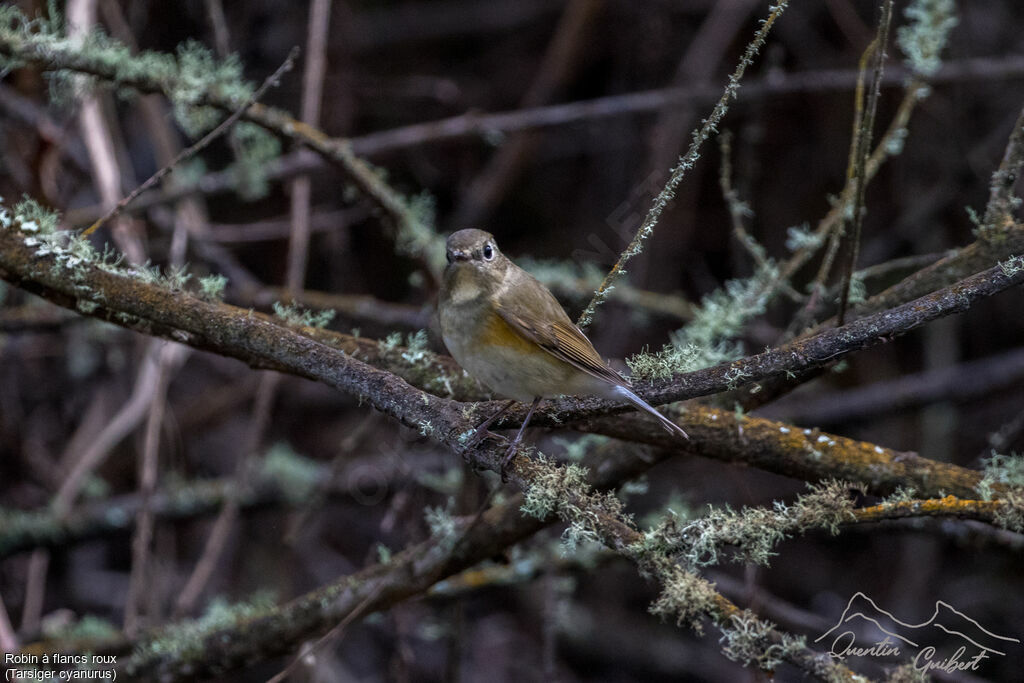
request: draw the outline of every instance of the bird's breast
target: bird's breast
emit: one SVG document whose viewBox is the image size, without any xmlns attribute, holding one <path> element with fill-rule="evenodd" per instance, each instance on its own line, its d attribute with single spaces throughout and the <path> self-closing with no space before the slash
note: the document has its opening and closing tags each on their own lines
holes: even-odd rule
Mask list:
<svg viewBox="0 0 1024 683">
<path fill-rule="evenodd" d="M 455 359 L 475 378 L 500 395 L 526 402 L 537 396 L 551 396 L 572 391 L 571 380 L 580 372 L 545 351 L 535 343 L 521 336 L 488 306 L 472 307 L 447 307 L 441 318 L 443 339 Z"/>
</svg>

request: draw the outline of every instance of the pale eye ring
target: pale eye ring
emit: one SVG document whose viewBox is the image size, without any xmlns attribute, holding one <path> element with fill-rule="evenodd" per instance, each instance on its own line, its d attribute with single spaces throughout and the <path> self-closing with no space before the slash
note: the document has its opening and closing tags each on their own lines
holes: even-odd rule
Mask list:
<svg viewBox="0 0 1024 683">
<path fill-rule="evenodd" d="M 493 248 L 491 244 L 486 244 L 483 249 L 483 255 L 484 259 L 488 261 L 493 260 L 494 256 L 494 252 Z"/>
</svg>

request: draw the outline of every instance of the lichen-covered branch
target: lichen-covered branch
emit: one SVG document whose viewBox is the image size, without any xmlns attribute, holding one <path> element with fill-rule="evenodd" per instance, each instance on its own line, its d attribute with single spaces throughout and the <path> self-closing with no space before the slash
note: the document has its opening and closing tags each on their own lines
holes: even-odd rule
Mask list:
<svg viewBox="0 0 1024 683">
<path fill-rule="evenodd" d="M 507 502 L 487 510 L 479 520 L 455 519 L 451 533 L 442 538 L 434 536 L 391 557 L 387 562 L 369 567 L 283 605 L 224 613 L 219 620 L 205 618 L 181 623 L 150 634 L 136 646 L 134 655 L 120 662 L 120 672 L 134 679 L 189 680 L 216 672 L 242 667 L 272 656 L 293 651 L 301 642 L 322 633 L 360 608 L 363 615 L 382 610 L 407 598 L 422 593 L 441 580 L 478 563 L 524 539 L 557 519 L 554 513 L 541 518 L 521 514 L 523 495 L 515 495 Z M 592 485 L 605 488 L 650 468 L 650 461 L 617 450 L 588 480 Z"/>
<path fill-rule="evenodd" d="M 994 240 L 979 239 L 964 247 L 957 249 L 907 276 L 895 284 L 854 307 L 853 316 L 867 316 L 877 314 L 895 306 L 906 303 L 942 288 L 948 288 L 958 281 L 1001 262 L 1010 264 L 1017 255 L 1024 254 L 1024 224 L 1012 223 Z M 817 375 L 818 369 L 790 376 L 778 377 L 763 384 L 764 390 L 756 394 L 744 391 L 734 399 L 747 410 L 752 410 L 768 402 Z M 804 332 L 802 338 L 808 338 L 835 324 L 835 319 L 831 318 Z"/>
<path fill-rule="evenodd" d="M 1008 504 L 1006 500 L 993 500 L 989 501 L 970 499 L 964 499 L 951 495 L 942 498 L 918 500 L 914 499 L 884 503 L 854 510 L 852 523 L 866 523 L 909 518 L 928 517 L 949 517 L 976 520 L 1002 526 Z"/>
<path fill-rule="evenodd" d="M 811 429 L 697 405 L 690 405 L 678 420 L 690 436 L 689 441 L 680 445 L 656 425 L 636 415 L 623 415 L 591 421 L 580 425 L 581 429 L 617 438 L 630 440 L 711 458 L 725 462 L 741 463 L 779 474 L 812 482 L 835 478 L 862 483 L 875 495 L 891 494 L 901 487 L 913 487 L 920 495 L 935 496 L 946 493 L 965 498 L 975 497 L 982 478 L 981 472 L 922 457 L 914 453 L 897 451 L 877 445 Z"/>
<path fill-rule="evenodd" d="M 703 396 L 777 377 L 782 377 L 827 365 L 848 354 L 886 342 L 936 319 L 968 310 L 974 302 L 1024 283 L 1024 270 L 1006 269 L 990 265 L 987 269 L 965 278 L 947 287 L 890 309 L 866 316 L 841 327 L 832 329 L 732 362 L 659 380 L 637 383 L 638 393 L 654 405 Z M 550 424 L 612 412 L 612 407 L 606 402 L 596 399 L 562 399 L 535 414 L 534 421 Z M 506 424 L 517 419 L 517 415 L 508 417 Z"/>
<path fill-rule="evenodd" d="M 437 142 L 480 138 L 494 132 L 506 133 L 651 112 L 675 106 L 714 102 L 721 92 L 715 85 L 690 86 L 629 93 L 561 104 L 491 113 L 472 111 L 449 118 L 374 132 L 351 138 L 352 149 L 358 155 L 371 157 Z M 857 70 L 821 70 L 775 74 L 747 80 L 743 86 L 745 102 L 787 94 L 847 90 L 855 85 L 858 75 Z M 982 58 L 948 61 L 927 81 L 932 84 L 1009 80 L 1019 79 L 1024 72 L 1024 56 L 1012 55 L 1006 57 Z M 126 210 L 131 213 L 149 209 L 156 205 L 170 203 L 193 194 L 211 194 L 233 191 L 239 182 L 233 169 L 210 171 L 192 183 L 187 181 L 140 198 Z M 278 157 L 263 168 L 269 180 L 286 180 L 297 175 L 326 169 L 329 163 L 322 157 L 301 150 Z M 101 215 L 102 209 L 96 205 L 67 211 L 72 224 L 88 224 Z M 883 85 L 903 87 L 913 75 L 909 70 L 896 65 L 883 75 Z M 905 104 L 913 104 L 905 99 L 894 118 L 892 130 L 898 131 L 897 121 L 907 122 L 902 112 Z M 876 153 L 892 154 L 878 147 Z M 917 80 L 911 83 L 919 87 L 924 84 Z"/>
<path fill-rule="evenodd" d="M 1015 197 L 1013 193 L 1024 169 L 1024 110 L 1016 120 L 999 167 L 992 176 L 990 188 L 990 196 L 982 222 L 981 228 L 983 237 L 990 239 L 996 239 L 1014 223 L 1014 210 L 1020 207 L 1020 199 Z"/>
<path fill-rule="evenodd" d="M 140 282 L 137 274 L 106 263 L 82 258 L 77 251 L 60 246 L 59 236 L 45 235 L 44 254 L 37 253 L 39 225 L 25 233 L 26 221 L 15 215 L 12 228 L 0 230 L 0 276 L 62 305 L 87 311 L 90 315 L 251 362 L 272 364 L 366 399 L 371 405 L 437 441 L 459 450 L 478 467 L 500 470 L 505 440 L 487 441 L 466 452 L 460 444 L 475 424 L 456 402 L 432 396 L 410 386 L 395 375 L 377 369 L 291 329 L 245 311 L 199 299 L 164 283 Z M 643 539 L 610 497 L 590 491 L 581 474 L 541 459 L 516 458 L 509 474 L 512 481 L 527 492 L 526 507 L 543 519 L 553 512 L 635 561 L 642 571 L 655 577 L 665 590 L 654 609 L 683 623 L 698 623 L 706 616 L 726 627 L 740 611 L 703 580 L 681 569 L 665 556 L 638 545 Z M 417 583 L 390 577 L 383 583 L 361 584 L 365 591 L 337 587 L 315 599 L 318 605 L 340 599 L 351 609 L 370 598 L 399 599 L 421 589 Z M 789 644 L 786 657 L 811 671 L 834 671 L 836 666 L 815 657 L 796 644 Z M 311 604 L 298 605 L 298 628 L 305 631 L 322 627 L 337 614 L 311 614 Z M 230 647 L 238 644 L 221 640 L 218 658 L 236 661 Z M 279 632 L 282 624 L 273 620 L 252 630 Z M 419 563 L 427 560 L 415 553 L 408 561 Z M 278 646 L 264 645 L 272 653 Z"/>
<path fill-rule="evenodd" d="M 488 558 L 528 536 L 544 525 L 540 520 L 523 518 L 518 509 L 518 499 L 513 498 L 510 502 L 487 511 L 480 523 L 470 527 L 470 520 L 461 520 L 454 532 L 464 535 L 456 545 L 440 543 L 432 537 L 393 556 L 388 563 L 374 565 L 278 607 L 267 606 L 235 614 L 227 613 L 218 620 L 186 622 L 152 633 L 136 647 L 134 653 L 118 662 L 119 680 L 189 681 L 245 666 L 264 659 L 293 652 L 302 641 L 326 631 L 362 605 L 361 613 L 366 614 L 385 609 L 427 589 L 441 579 Z"/>
<path fill-rule="evenodd" d="M 401 372 L 412 382 L 424 385 L 428 375 L 460 397 L 479 396 L 483 393 L 445 357 L 434 356 L 425 350 L 378 343 L 308 328 L 302 334 L 255 313 L 198 298 L 92 262 L 76 263 L 71 274 L 64 271 L 69 257 L 56 252 L 40 256 L 27 241 L 35 240 L 32 234 L 12 229 L 0 230 L 0 276 L 58 304 L 148 334 L 160 336 L 240 359 L 256 367 L 277 369 L 320 381 L 353 394 L 368 397 L 378 409 L 450 446 L 461 448 L 460 438 L 475 422 L 456 402 L 422 393 L 392 373 L 376 369 L 361 360 Z M 973 301 L 1024 281 L 1024 270 L 1009 275 L 995 267 L 922 299 L 756 356 L 640 387 L 648 399 L 658 404 L 722 391 L 737 383 L 754 381 L 825 364 L 844 354 L 882 342 L 937 317 L 967 309 Z M 597 399 L 562 399 L 538 413 L 537 420 L 549 424 L 597 417 L 624 409 Z M 818 461 L 802 440 L 781 450 L 792 454 L 784 466 L 789 472 L 812 479 L 821 479 L 827 469 L 810 465 Z M 861 470 L 870 461 L 858 456 L 844 466 L 839 459 L 828 475 L 866 480 Z M 732 459 L 745 445 L 734 441 L 730 447 L 712 446 L 707 451 Z M 880 488 L 895 487 L 898 475 L 912 473 L 893 470 L 877 482 Z M 964 479 L 960 487 L 946 489 L 965 496 L 974 482 Z M 763 434 L 781 434 L 780 425 L 764 424 Z M 707 441 L 711 444 L 724 444 L 728 428 Z M 715 421 L 709 415 L 694 426 Z M 888 454 L 890 463 L 901 459 Z M 738 426 L 730 429 L 743 436 Z M 513 416 L 505 424 L 516 424 Z"/>
<path fill-rule="evenodd" d="M 0 507 L 0 559 L 31 549 L 66 547 L 74 543 L 106 535 L 130 530 L 135 525 L 135 516 L 141 504 L 139 495 L 127 494 L 107 500 L 86 503 L 77 507 L 73 515 L 58 515 L 52 509 L 27 511 Z M 275 505 L 302 508 L 321 484 L 325 495 L 342 497 L 358 493 L 358 481 L 345 478 L 344 473 L 333 475 L 324 465 L 281 450 L 272 449 L 261 462 L 260 471 L 253 482 L 238 494 L 240 508 L 247 509 Z M 233 483 L 226 479 L 205 479 L 167 486 L 154 493 L 151 502 L 152 513 L 161 521 L 174 521 L 215 514 L 227 499 Z M 374 463 L 383 477 L 387 475 L 391 484 L 399 484 L 406 476 L 398 472 L 385 473 L 386 463 Z M 358 460 L 352 467 L 360 467 Z"/>
<path fill-rule="evenodd" d="M 962 499 L 952 496 L 936 499 L 912 499 L 903 492 L 897 498 L 867 507 L 855 508 L 852 492 L 860 487 L 837 479 L 810 486 L 809 491 L 792 503 L 777 501 L 771 506 L 745 507 L 739 511 L 727 507 L 710 507 L 706 513 L 691 519 L 682 519 L 670 514 L 646 534 L 646 542 L 677 558 L 692 571 L 726 562 L 751 563 L 768 566 L 779 544 L 787 539 L 813 531 L 825 531 L 837 536 L 845 526 L 918 517 L 951 517 L 977 520 L 1018 532 L 1022 529 L 1018 497 L 1011 493 L 1010 499 L 989 501 Z"/>
<path fill-rule="evenodd" d="M 35 64 L 48 71 L 70 71 L 91 76 L 108 83 L 140 92 L 165 94 L 179 107 L 213 107 L 231 115 L 244 107 L 242 118 L 298 145 L 308 147 L 339 167 L 356 188 L 394 220 L 406 241 L 434 233 L 424 222 L 425 212 L 388 185 L 379 172 L 355 154 L 347 140 L 332 138 L 316 128 L 297 120 L 285 111 L 256 103 L 244 108 L 250 93 L 239 84 L 230 87 L 215 80 L 212 74 L 183 74 L 173 57 L 151 53 L 133 55 L 115 41 L 95 35 L 90 37 L 85 50 L 51 31 L 47 23 L 31 22 L 17 14 L 18 9 L 8 9 L 0 20 L 0 57 L 13 64 Z M 443 244 L 426 238 L 413 248 L 435 270 L 444 263 Z M 35 26 L 33 30 L 22 29 L 27 25 Z"/>
</svg>

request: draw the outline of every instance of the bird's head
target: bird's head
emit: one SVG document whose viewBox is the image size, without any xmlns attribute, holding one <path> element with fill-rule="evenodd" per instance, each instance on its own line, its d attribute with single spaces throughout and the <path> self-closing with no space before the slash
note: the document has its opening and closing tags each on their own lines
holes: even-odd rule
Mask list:
<svg viewBox="0 0 1024 683">
<path fill-rule="evenodd" d="M 453 233 L 447 238 L 446 247 L 447 266 L 445 270 L 445 279 L 452 288 L 467 290 L 492 291 L 502 282 L 510 262 L 499 250 L 493 235 L 485 231 L 476 229 L 464 229 Z"/>
</svg>

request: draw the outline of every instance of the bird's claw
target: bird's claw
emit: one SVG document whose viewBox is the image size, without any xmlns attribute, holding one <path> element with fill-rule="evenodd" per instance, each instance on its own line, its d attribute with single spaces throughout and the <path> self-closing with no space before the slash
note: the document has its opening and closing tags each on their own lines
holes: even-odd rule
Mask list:
<svg viewBox="0 0 1024 683">
<path fill-rule="evenodd" d="M 502 437 L 486 428 L 479 429 L 465 442 L 464 447 L 467 450 L 471 449 L 488 439 L 501 439 Z"/>
<path fill-rule="evenodd" d="M 508 472 L 511 464 L 518 451 L 518 443 L 513 442 L 507 450 L 502 460 L 500 471 L 501 480 L 504 484 L 508 482 Z"/>
</svg>

